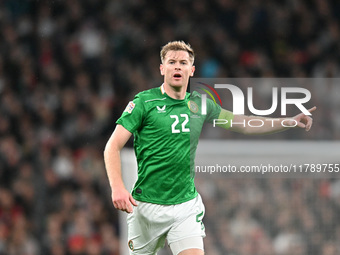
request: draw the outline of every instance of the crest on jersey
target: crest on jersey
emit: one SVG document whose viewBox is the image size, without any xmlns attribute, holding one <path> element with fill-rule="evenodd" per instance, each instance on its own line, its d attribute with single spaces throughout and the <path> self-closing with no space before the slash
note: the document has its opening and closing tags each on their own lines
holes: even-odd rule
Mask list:
<svg viewBox="0 0 340 255">
<path fill-rule="evenodd" d="M 164 107 L 156 106 L 156 107 L 158 111 L 158 113 L 165 113 L 166 111 L 165 112 L 166 105 L 162 106 Z"/>
<path fill-rule="evenodd" d="M 134 245 L 132 240 L 129 240 L 128 244 L 129 248 L 133 251 L 134 249 Z"/>
<path fill-rule="evenodd" d="M 124 111 L 125 112 L 131 113 L 133 110 L 135 106 L 135 102 L 134 104 L 132 101 L 130 101 Z"/>
<path fill-rule="evenodd" d="M 188 106 L 191 112 L 196 113 L 197 113 L 199 109 L 198 105 L 194 102 L 193 101 L 189 101 L 188 104 Z"/>
</svg>

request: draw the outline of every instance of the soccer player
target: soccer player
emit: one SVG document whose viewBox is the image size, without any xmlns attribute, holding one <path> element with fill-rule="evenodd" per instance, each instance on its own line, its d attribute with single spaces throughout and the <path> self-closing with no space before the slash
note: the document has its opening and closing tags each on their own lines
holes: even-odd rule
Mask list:
<svg viewBox="0 0 340 255">
<path fill-rule="evenodd" d="M 147 255 L 156 254 L 159 249 L 163 247 L 166 239 L 174 255 L 204 255 L 203 239 L 205 233 L 202 221 L 205 209 L 200 196 L 197 192 L 194 184 L 193 163 L 189 160 L 194 158 L 199 137 L 204 122 L 211 122 L 215 119 L 223 119 L 228 120 L 228 124 L 219 125 L 223 128 L 246 134 L 266 134 L 282 131 L 289 128 L 281 126 L 281 121 L 265 121 L 262 128 L 254 128 L 240 125 L 230 126 L 231 120 L 238 123 L 249 120 L 250 116 L 235 115 L 215 104 L 211 100 L 207 100 L 207 114 L 201 115 L 198 110 L 201 106 L 201 96 L 196 92 L 191 94 L 186 92 L 189 78 L 194 75 L 194 52 L 191 46 L 181 41 L 173 41 L 162 47 L 161 54 L 160 74 L 164 76 L 164 83 L 159 87 L 144 91 L 136 95 L 133 101 L 129 102 L 121 117 L 117 121 L 117 125 L 105 148 L 104 155 L 105 164 L 112 192 L 112 200 L 115 208 L 129 213 L 127 219 L 130 254 Z M 131 194 L 125 188 L 121 175 L 121 169 L 120 152 L 133 133 L 134 145 L 138 166 L 138 177 Z M 293 118 L 299 127 L 309 130 L 312 124 L 312 119 L 302 113 Z M 250 117 L 259 119 L 266 120 L 261 117 Z M 315 111 L 315 107 L 308 111 Z"/>
</svg>

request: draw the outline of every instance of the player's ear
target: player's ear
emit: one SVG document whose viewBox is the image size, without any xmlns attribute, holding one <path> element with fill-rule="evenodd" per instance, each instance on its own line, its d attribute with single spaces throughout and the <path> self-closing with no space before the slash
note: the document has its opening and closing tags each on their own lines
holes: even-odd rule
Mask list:
<svg viewBox="0 0 340 255">
<path fill-rule="evenodd" d="M 164 75 L 164 69 L 163 64 L 160 64 L 160 71 L 161 75 Z"/>
<path fill-rule="evenodd" d="M 191 77 L 194 76 L 195 68 L 195 66 L 192 66 L 191 74 L 190 75 Z"/>
</svg>

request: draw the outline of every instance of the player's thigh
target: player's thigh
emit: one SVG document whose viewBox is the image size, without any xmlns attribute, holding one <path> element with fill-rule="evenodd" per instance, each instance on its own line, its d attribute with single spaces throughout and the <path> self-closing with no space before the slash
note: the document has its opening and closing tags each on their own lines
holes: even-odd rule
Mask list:
<svg viewBox="0 0 340 255">
<path fill-rule="evenodd" d="M 199 249 L 187 249 L 189 250 L 185 250 L 179 253 L 179 255 L 204 255 L 204 251 Z"/>
<path fill-rule="evenodd" d="M 156 254 L 157 251 L 164 246 L 165 242 L 166 234 L 170 228 L 170 224 L 171 218 L 167 213 L 167 208 L 163 206 L 154 204 L 140 202 L 137 200 L 138 206 L 134 208 L 133 213 L 128 215 L 127 219 L 128 227 L 128 245 L 130 250 L 130 254 L 137 255 L 151 255 Z"/>
<path fill-rule="evenodd" d="M 203 237 L 195 236 L 196 237 L 191 237 L 187 238 L 177 241 L 171 243 L 170 246 L 173 255 L 199 255 L 204 254 L 203 239 Z"/>
<path fill-rule="evenodd" d="M 189 254 L 204 254 L 203 239 L 205 236 L 205 229 L 202 220 L 205 213 L 205 209 L 202 201 L 200 196 L 197 196 L 195 199 L 179 205 L 175 207 L 177 212 L 176 215 L 177 220 L 172 226 L 168 234 L 167 239 L 170 247 L 174 255 L 182 254 L 183 251 L 190 252 Z"/>
<path fill-rule="evenodd" d="M 205 228 L 202 220 L 204 216 L 205 212 L 205 208 L 202 201 L 202 200 L 199 194 L 195 199 L 189 201 L 182 204 L 176 205 L 175 209 L 176 211 L 175 221 L 172 225 L 167 237 L 168 243 L 171 244 L 171 243 L 191 237 L 205 237 Z"/>
</svg>

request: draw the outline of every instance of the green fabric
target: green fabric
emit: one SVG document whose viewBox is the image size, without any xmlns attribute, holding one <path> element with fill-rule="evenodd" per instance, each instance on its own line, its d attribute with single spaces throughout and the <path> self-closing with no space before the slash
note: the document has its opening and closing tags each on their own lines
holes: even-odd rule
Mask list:
<svg viewBox="0 0 340 255">
<path fill-rule="evenodd" d="M 135 199 L 140 201 L 165 205 L 182 203 L 190 200 L 198 196 L 194 183 L 194 166 L 193 161 L 202 127 L 204 122 L 211 122 L 219 117 L 222 108 L 211 100 L 207 100 L 207 115 L 201 115 L 201 95 L 194 91 L 191 96 L 188 92 L 184 100 L 177 100 L 170 97 L 165 93 L 163 94 L 160 87 L 152 89 L 137 94 L 132 102 L 130 102 L 123 114 L 116 122 L 134 134 L 134 148 L 137 159 L 138 167 L 138 178 L 133 189 L 132 194 Z M 190 158 L 192 159 L 190 168 Z M 188 109 L 190 104 L 191 111 Z"/>
</svg>

